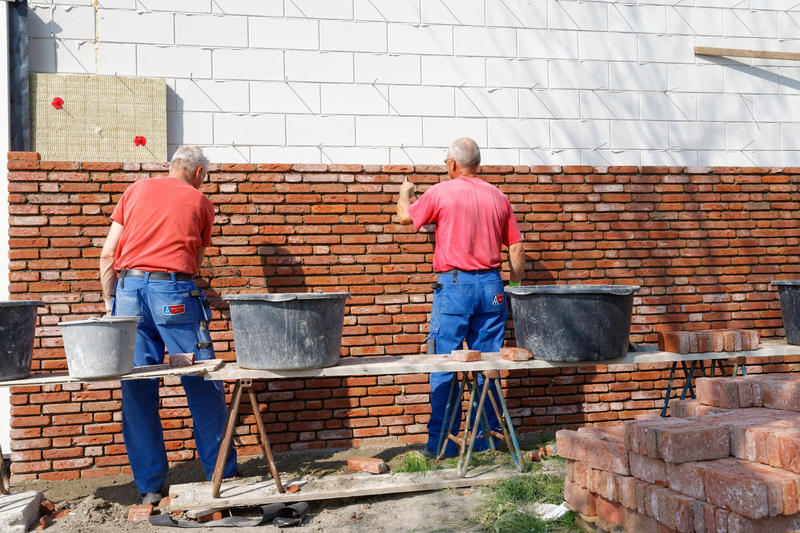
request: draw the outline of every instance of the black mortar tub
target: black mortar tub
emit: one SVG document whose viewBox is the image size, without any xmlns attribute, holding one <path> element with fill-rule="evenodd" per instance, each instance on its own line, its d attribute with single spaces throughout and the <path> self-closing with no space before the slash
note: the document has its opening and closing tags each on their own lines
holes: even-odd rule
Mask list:
<svg viewBox="0 0 800 533">
<path fill-rule="evenodd" d="M 517 346 L 527 349 L 538 359 L 550 361 L 600 361 L 624 357 L 628 351 L 634 293 L 639 290 L 640 286 L 614 285 L 574 285 L 545 285 L 510 287 L 504 289 L 510 298 Z"/>
<path fill-rule="evenodd" d="M 44 306 L 44 302 L 36 300 L 21 300 L 17 301 L 0 301 L 0 381 L 27 378 L 30 374 L 38 306 Z"/>
<path fill-rule="evenodd" d="M 777 287 L 781 308 L 781 315 L 787 344 L 800 345 L 800 280 L 774 280 L 771 285 Z"/>
<path fill-rule="evenodd" d="M 269 293 L 230 295 L 223 298 L 229 301 L 237 364 L 243 368 L 263 370 L 283 370 L 333 367 L 339 362 L 343 327 L 345 302 L 350 293 Z"/>
</svg>

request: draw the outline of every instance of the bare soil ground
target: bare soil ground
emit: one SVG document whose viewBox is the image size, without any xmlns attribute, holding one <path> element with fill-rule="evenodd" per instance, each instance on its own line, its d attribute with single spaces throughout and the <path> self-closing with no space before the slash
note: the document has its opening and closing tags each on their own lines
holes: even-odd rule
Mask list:
<svg viewBox="0 0 800 533">
<path fill-rule="evenodd" d="M 451 490 L 310 502 L 311 510 L 300 525 L 289 530 L 300 532 L 421 532 L 475 532 L 487 530 L 477 524 L 475 518 L 490 487 Z M 53 522 L 47 530 L 56 533 L 103 533 L 121 531 L 138 531 L 147 533 L 166 532 L 173 528 L 157 527 L 145 522 L 127 523 L 129 505 L 139 504 L 139 496 L 131 475 L 52 482 L 30 482 L 13 487 L 13 491 L 38 490 L 58 506 L 69 504 L 70 514 Z M 276 453 L 276 461 L 282 474 L 333 475 L 346 471 L 346 458 L 358 455 L 380 457 L 387 461 L 414 448 L 391 447 L 387 448 L 365 448 Z M 198 460 L 171 467 L 167 485 L 205 481 Z M 240 463 L 240 477 L 270 476 L 266 462 L 260 458 L 248 458 Z M 278 531 L 274 525 L 249 528 L 237 528 L 230 531 L 253 532 Z M 561 464 L 550 464 L 544 468 L 562 476 L 565 470 Z M 179 531 L 219 531 L 219 528 L 198 527 Z"/>
</svg>

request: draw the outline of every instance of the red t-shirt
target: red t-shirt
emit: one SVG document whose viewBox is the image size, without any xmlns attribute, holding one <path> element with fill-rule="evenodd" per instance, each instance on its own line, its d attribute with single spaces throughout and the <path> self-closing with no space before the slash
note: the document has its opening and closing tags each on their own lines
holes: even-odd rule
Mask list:
<svg viewBox="0 0 800 533">
<path fill-rule="evenodd" d="M 500 190 L 479 178 L 464 176 L 435 184 L 407 209 L 416 229 L 427 224 L 436 223 L 436 241 L 433 265 L 434 269 L 441 272 L 456 268 L 463 270 L 478 270 L 498 268 L 502 265 L 501 245 L 508 246 L 523 241 L 510 202 Z"/>
<path fill-rule="evenodd" d="M 168 176 L 141 180 L 128 187 L 110 217 L 124 227 L 116 250 L 114 267 L 117 271 L 129 269 L 197 274 L 196 254 L 199 248 L 210 245 L 211 230 L 214 218 L 214 210 L 211 201 L 201 192 L 182 180 Z"/>
</svg>

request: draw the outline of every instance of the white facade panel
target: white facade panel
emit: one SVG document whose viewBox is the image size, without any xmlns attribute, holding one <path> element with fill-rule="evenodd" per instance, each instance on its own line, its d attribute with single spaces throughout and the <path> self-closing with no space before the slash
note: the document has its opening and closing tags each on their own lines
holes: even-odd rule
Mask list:
<svg viewBox="0 0 800 533">
<path fill-rule="evenodd" d="M 776 154 L 796 152 L 797 125 L 800 121 L 800 68 L 787 62 L 694 56 L 694 45 L 800 51 L 800 7 L 793 0 L 747 0 L 747 5 L 730 0 L 639 0 L 632 2 L 597 0 L 165 0 L 156 2 L 129 0 L 39 0 L 29 2 L 30 71 L 158 77 L 168 80 L 169 150 L 184 142 L 197 142 L 219 159 L 325 163 L 353 157 L 351 163 L 384 162 L 439 163 L 442 150 L 457 136 L 473 135 L 497 164 L 696 164 L 700 161 L 784 160 Z"/>
</svg>

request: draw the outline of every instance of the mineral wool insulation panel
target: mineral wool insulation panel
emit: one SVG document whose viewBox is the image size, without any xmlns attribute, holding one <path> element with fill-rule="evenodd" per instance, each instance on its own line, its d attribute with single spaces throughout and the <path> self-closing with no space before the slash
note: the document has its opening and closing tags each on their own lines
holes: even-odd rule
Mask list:
<svg viewBox="0 0 800 533">
<path fill-rule="evenodd" d="M 31 140 L 32 150 L 40 153 L 43 160 L 60 161 L 94 161 L 161 162 L 167 159 L 166 85 L 164 79 L 48 74 L 31 74 Z M 55 98 L 63 99 L 63 108 L 58 109 L 51 104 Z M 136 137 L 144 137 L 146 144 L 140 147 L 135 144 Z"/>
</svg>

